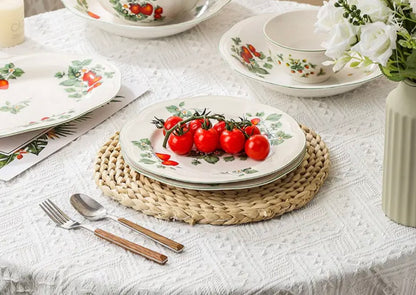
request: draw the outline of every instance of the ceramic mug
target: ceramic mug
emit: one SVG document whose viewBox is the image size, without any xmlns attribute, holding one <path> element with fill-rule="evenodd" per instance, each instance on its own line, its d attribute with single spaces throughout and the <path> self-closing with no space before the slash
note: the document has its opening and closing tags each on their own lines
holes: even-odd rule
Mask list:
<svg viewBox="0 0 416 295">
<path fill-rule="evenodd" d="M 273 60 L 282 68 L 284 72 L 291 76 L 293 80 L 304 83 L 319 83 L 328 79 L 333 74 L 332 67 L 321 64 L 329 59 L 325 54 L 325 50 L 321 45 L 326 36 L 322 34 L 314 32 L 314 25 L 317 19 L 317 9 L 308 9 L 306 10 L 299 10 L 287 12 L 276 16 L 265 23 L 263 30 L 267 44 L 271 52 Z"/>
<path fill-rule="evenodd" d="M 198 1 L 199 0 L 99 0 L 99 3 L 108 11 L 129 24 L 136 25 L 150 26 L 163 25 L 175 19 L 180 15 L 189 11 L 194 8 Z"/>
</svg>

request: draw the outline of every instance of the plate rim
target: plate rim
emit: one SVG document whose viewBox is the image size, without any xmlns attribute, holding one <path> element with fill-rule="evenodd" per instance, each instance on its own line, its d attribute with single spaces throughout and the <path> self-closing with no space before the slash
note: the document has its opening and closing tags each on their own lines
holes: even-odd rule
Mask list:
<svg viewBox="0 0 416 295">
<path fill-rule="evenodd" d="M 122 152 L 124 143 L 127 145 L 128 144 L 124 138 L 128 128 L 134 123 L 139 120 L 140 120 L 139 115 L 143 112 L 150 108 L 154 107 L 161 104 L 166 104 L 188 100 L 208 98 L 216 97 L 217 98 L 238 100 L 239 101 L 244 100 L 248 102 L 250 101 L 243 97 L 234 96 L 220 95 L 202 95 L 198 96 L 182 97 L 179 98 L 168 100 L 156 102 L 147 106 L 139 111 L 141 112 L 136 114 L 136 118 L 130 120 L 125 123 L 120 132 L 119 137 L 119 141 Z M 291 123 L 295 123 L 297 127 L 297 131 L 299 131 L 299 137 L 301 133 L 302 135 L 303 143 L 302 147 L 298 153 L 287 163 L 279 169 L 274 171 L 269 172 L 260 176 L 253 175 L 250 177 L 243 179 L 246 180 L 255 179 L 275 173 L 277 171 L 287 168 L 302 152 L 306 147 L 307 142 L 304 133 L 300 127 L 299 123 L 291 116 L 285 112 L 279 109 L 269 105 L 257 102 L 255 102 L 256 105 L 263 106 L 274 109 L 287 116 L 288 119 L 292 121 Z M 217 183 L 225 183 L 238 182 L 243 180 L 233 179 L 229 179 L 221 182 L 214 182 Z M 199 181 L 187 181 L 190 183 L 202 183 Z M 165 175 L 161 175 L 164 177 L 167 178 L 176 179 Z M 143 169 L 148 171 L 144 166 Z"/>
<path fill-rule="evenodd" d="M 32 57 L 46 56 L 50 58 L 52 55 L 56 57 L 63 57 L 71 59 L 88 58 L 92 58 L 99 61 L 110 67 L 114 70 L 116 74 L 116 78 L 114 78 L 114 86 L 113 88 L 115 93 L 110 95 L 99 104 L 86 110 L 71 116 L 68 118 L 59 120 L 51 121 L 47 124 L 41 124 L 30 126 L 20 130 L 12 132 L 5 132 L 0 130 L 0 138 L 4 138 L 28 132 L 52 127 L 66 123 L 74 120 L 106 104 L 114 98 L 120 90 L 121 86 L 121 73 L 119 69 L 111 62 L 104 58 L 100 56 L 89 55 L 81 54 L 82 55 L 60 53 L 52 52 L 41 52 L 43 53 L 38 53 L 23 55 L 17 55 L 5 57 L 0 59 L 1 60 L 8 60 L 17 58 L 20 59 L 26 59 Z"/>
<path fill-rule="evenodd" d="M 222 1 L 222 5 L 218 5 L 218 8 L 210 13 L 207 13 L 206 15 L 199 18 L 193 18 L 187 21 L 178 23 L 169 24 L 158 26 L 138 26 L 126 24 L 120 24 L 107 21 L 101 19 L 97 19 L 89 17 L 82 13 L 77 10 L 74 6 L 68 4 L 66 3 L 72 0 L 61 0 L 65 7 L 73 13 L 85 19 L 94 23 L 99 23 L 113 26 L 121 28 L 127 28 L 131 29 L 136 32 L 150 32 L 160 30 L 160 28 L 173 29 L 178 29 L 182 27 L 186 27 L 188 25 L 194 26 L 210 18 L 219 13 L 221 9 L 233 0 L 217 0 Z M 211 0 L 205 0 L 205 2 L 209 2 Z M 91 1 L 98 1 L 96 0 L 88 0 Z"/>
<path fill-rule="evenodd" d="M 126 164 L 128 164 L 134 171 L 147 177 L 170 186 L 186 189 L 198 190 L 207 191 L 230 190 L 237 190 L 253 188 L 269 184 L 283 177 L 297 169 L 302 163 L 305 157 L 307 150 L 306 145 L 303 150 L 288 166 L 283 168 L 275 173 L 264 176 L 267 177 L 271 175 L 278 174 L 277 176 L 269 179 L 259 184 L 255 184 L 243 186 L 240 185 L 248 181 L 246 180 L 237 182 L 225 183 L 217 183 L 213 184 L 205 183 L 199 183 L 185 182 L 173 179 L 155 175 L 155 174 L 148 171 L 142 170 L 138 168 L 130 162 L 130 160 L 121 150 L 121 153 Z M 168 182 L 170 181 L 181 183 L 190 185 L 187 187 L 171 183 Z M 224 185 L 235 185 L 238 187 L 232 187 L 228 188 L 224 187 Z M 281 174 L 278 173 L 285 169 L 288 169 L 285 173 Z M 292 164 L 295 163 L 293 167 L 289 168 L 290 164 Z M 202 185 L 198 187 L 195 185 Z"/>
</svg>

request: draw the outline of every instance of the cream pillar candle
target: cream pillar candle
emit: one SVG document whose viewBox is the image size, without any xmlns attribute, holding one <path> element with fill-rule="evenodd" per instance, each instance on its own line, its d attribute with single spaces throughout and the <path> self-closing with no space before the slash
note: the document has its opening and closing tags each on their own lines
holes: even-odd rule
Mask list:
<svg viewBox="0 0 416 295">
<path fill-rule="evenodd" d="M 0 47 L 11 47 L 23 42 L 24 38 L 24 4 L 23 0 L 0 0 Z"/>
</svg>

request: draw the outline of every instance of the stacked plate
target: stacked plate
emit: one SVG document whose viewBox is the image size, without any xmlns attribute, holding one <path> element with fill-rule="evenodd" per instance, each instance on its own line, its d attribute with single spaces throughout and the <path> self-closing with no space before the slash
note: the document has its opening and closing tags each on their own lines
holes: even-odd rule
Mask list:
<svg viewBox="0 0 416 295">
<path fill-rule="evenodd" d="M 30 140 L 33 135 L 28 133 L 32 131 L 39 131 L 35 134 L 46 132 L 49 128 L 75 119 L 107 103 L 118 93 L 121 83 L 121 75 L 118 69 L 111 64 L 101 58 L 84 56 L 85 57 L 57 54 L 47 53 L 43 54 L 20 56 L 0 59 L 0 137 L 9 147 L 12 143 L 21 142 L 26 142 L 25 137 Z M 20 134 L 19 138 L 10 136 Z"/>
<path fill-rule="evenodd" d="M 205 96 L 167 101 L 152 105 L 141 111 L 136 118 L 127 123 L 120 132 L 120 144 L 123 157 L 128 164 L 140 173 L 151 178 L 167 184 L 183 188 L 202 190 L 221 190 L 251 188 L 269 183 L 282 177 L 298 167 L 304 158 L 306 141 L 304 134 L 295 120 L 285 113 L 277 109 L 266 105 L 255 103 L 239 98 L 220 96 Z M 217 151 L 211 154 L 203 154 L 192 152 L 186 156 L 177 155 L 168 148 L 163 148 L 164 135 L 161 130 L 156 128 L 152 123 L 154 117 L 166 119 L 173 115 L 188 118 L 196 111 L 200 112 L 205 109 L 214 113 L 223 114 L 226 118 L 235 119 L 242 117 L 249 119 L 256 119 L 257 126 L 268 138 L 271 145 L 271 152 L 264 161 L 256 161 L 247 157 L 244 153 L 232 155 Z"/>
<path fill-rule="evenodd" d="M 101 29 L 124 37 L 144 39 L 165 37 L 183 32 L 212 17 L 223 9 L 231 0 L 198 0 L 195 6 L 190 10 L 183 13 L 169 23 L 161 25 L 138 25 L 132 24 L 105 9 L 97 0 L 62 0 L 63 4 L 72 12 L 78 16 L 83 18 L 93 25 Z M 124 0 L 116 1 L 104 0 L 108 2 L 120 4 L 121 10 L 125 5 L 125 10 L 131 9 L 129 5 L 136 1 L 130 1 Z M 129 16 L 134 17 L 130 10 Z M 178 0 L 171 0 L 172 3 Z M 190 0 L 185 0 L 190 2 Z"/>
</svg>

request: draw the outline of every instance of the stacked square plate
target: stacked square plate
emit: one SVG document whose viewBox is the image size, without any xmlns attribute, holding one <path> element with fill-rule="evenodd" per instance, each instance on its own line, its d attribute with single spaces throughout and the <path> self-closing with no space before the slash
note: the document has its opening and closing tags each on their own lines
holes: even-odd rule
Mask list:
<svg viewBox="0 0 416 295">
<path fill-rule="evenodd" d="M 71 121 L 107 103 L 117 95 L 121 85 L 121 74 L 117 68 L 102 58 L 85 56 L 44 53 L 40 54 L 1 58 L 0 65 L 0 168 L 16 157 L 16 151 L 48 131 L 51 127 Z"/>
<path fill-rule="evenodd" d="M 220 190 L 249 188 L 267 184 L 280 178 L 298 167 L 304 158 L 306 141 L 304 134 L 296 121 L 287 114 L 273 107 L 248 101 L 242 98 L 238 98 L 222 96 L 203 96 L 162 102 L 150 106 L 140 112 L 137 117 L 126 124 L 121 131 L 120 136 L 121 151 L 126 162 L 138 172 L 161 182 L 182 188 L 204 190 Z M 185 156 L 176 155 L 168 148 L 163 148 L 164 135 L 161 130 L 156 128 L 152 123 L 154 117 L 165 119 L 172 115 L 188 118 L 196 111 L 201 112 L 205 109 L 214 113 L 222 114 L 228 119 L 236 119 L 244 117 L 250 120 L 255 119 L 257 126 L 268 138 L 272 149 L 264 161 L 256 161 L 247 157 L 244 153 L 232 155 L 219 151 L 209 154 L 204 154 L 193 152 Z"/>
</svg>

